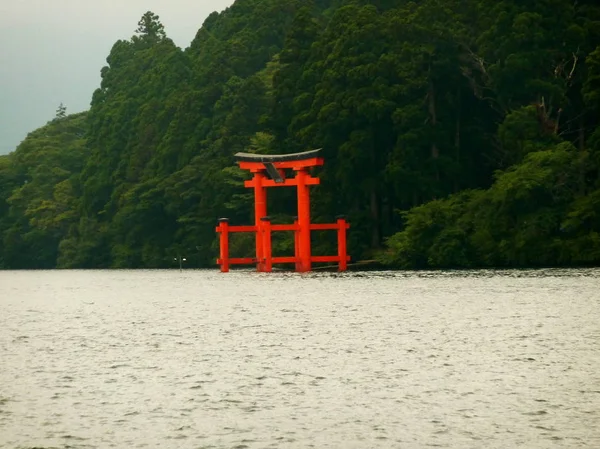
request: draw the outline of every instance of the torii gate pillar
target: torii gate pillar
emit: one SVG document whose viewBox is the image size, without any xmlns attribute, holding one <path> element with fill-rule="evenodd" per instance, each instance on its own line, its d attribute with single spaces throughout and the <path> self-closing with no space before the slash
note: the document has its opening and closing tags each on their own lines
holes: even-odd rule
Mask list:
<svg viewBox="0 0 600 449">
<path fill-rule="evenodd" d="M 310 220 L 310 201 L 309 190 L 307 182 L 310 178 L 305 168 L 299 168 L 296 175 L 297 185 L 298 221 L 298 260 L 296 263 L 296 271 L 301 272 L 306 272 L 311 271 L 311 249 Z"/>
</svg>

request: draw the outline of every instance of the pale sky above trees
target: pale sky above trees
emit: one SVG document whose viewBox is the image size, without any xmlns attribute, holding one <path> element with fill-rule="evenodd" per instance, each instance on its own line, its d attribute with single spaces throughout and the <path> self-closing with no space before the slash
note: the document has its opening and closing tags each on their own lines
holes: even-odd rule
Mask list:
<svg viewBox="0 0 600 449">
<path fill-rule="evenodd" d="M 93 91 L 99 86 L 101 70 L 113 44 L 120 39 L 128 39 L 134 34 L 140 17 L 148 10 L 158 14 L 168 36 L 182 49 L 188 46 L 205 19 L 212 11 L 220 11 L 233 4 L 232 0 L 7 0 L 1 0 L 0 5 L 0 155 L 14 150 L 27 134 L 53 118 L 60 103 L 65 104 L 68 114 L 88 109 Z"/>
</svg>

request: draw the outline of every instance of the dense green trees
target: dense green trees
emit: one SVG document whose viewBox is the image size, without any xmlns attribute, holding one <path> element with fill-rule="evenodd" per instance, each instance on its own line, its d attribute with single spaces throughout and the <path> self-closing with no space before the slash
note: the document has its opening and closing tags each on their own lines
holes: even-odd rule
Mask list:
<svg viewBox="0 0 600 449">
<path fill-rule="evenodd" d="M 0 266 L 7 268 L 51 268 L 57 265 L 58 245 L 78 219 L 77 209 L 78 199 L 78 175 L 82 168 L 87 156 L 85 135 L 87 130 L 86 113 L 65 116 L 63 107 L 58 109 L 56 118 L 43 127 L 31 133 L 14 153 L 0 157 Z"/>
<path fill-rule="evenodd" d="M 356 258 L 375 257 L 394 266 L 406 268 L 596 264 L 600 261 L 600 11 L 594 2 L 445 0 L 237 0 L 231 8 L 208 17 L 189 48 L 181 50 L 167 37 L 157 15 L 144 13 L 132 38 L 114 44 L 87 113 L 68 116 L 62 104 L 55 119 L 31 134 L 11 155 L 0 157 L 0 266 L 5 268 L 70 267 L 171 267 L 175 255 L 184 253 L 192 266 L 212 266 L 216 253 L 215 218 L 228 215 L 235 223 L 251 222 L 251 196 L 243 187 L 243 175 L 234 167 L 232 156 L 238 150 L 279 153 L 322 147 L 326 162 L 313 195 L 314 220 L 331 220 L 337 213 L 347 213 L 351 219 L 350 251 Z M 273 193 L 269 206 L 284 215 L 294 215 L 294 195 L 279 191 Z M 317 250 L 331 252 L 334 241 L 315 232 Z M 243 239 L 234 244 L 239 251 L 253 246 Z"/>
<path fill-rule="evenodd" d="M 475 96 L 488 103 L 498 124 L 495 130 L 483 141 L 491 153 L 495 173 L 492 185 L 486 190 L 463 192 L 421 206 L 404 213 L 405 229 L 388 240 L 388 251 L 381 255 L 382 260 L 405 267 L 527 266 L 585 264 L 598 262 L 598 224 L 592 211 L 597 206 L 598 168 L 593 142 L 598 128 L 597 101 L 590 98 L 587 87 L 594 83 L 594 49 L 598 44 L 599 9 L 590 5 L 556 1 L 552 2 L 498 2 L 484 21 L 488 28 L 469 43 L 466 59 L 471 64 L 463 70 L 473 85 Z"/>
</svg>

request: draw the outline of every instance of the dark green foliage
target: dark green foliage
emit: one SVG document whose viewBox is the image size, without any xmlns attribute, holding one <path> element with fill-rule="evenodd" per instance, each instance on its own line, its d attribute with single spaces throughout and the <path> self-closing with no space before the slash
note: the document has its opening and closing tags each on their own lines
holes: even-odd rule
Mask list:
<svg viewBox="0 0 600 449">
<path fill-rule="evenodd" d="M 594 2 L 442 0 L 237 0 L 231 7 L 206 19 L 189 48 L 181 50 L 167 37 L 158 16 L 149 11 L 142 16 L 134 35 L 113 45 L 88 113 L 68 116 L 62 104 L 50 124 L 34 132 L 10 155 L 0 157 L 0 268 L 99 267 L 173 267 L 173 258 L 186 257 L 188 267 L 212 266 L 217 253 L 215 221 L 225 215 L 235 224 L 252 223 L 252 192 L 242 187 L 246 175 L 234 166 L 234 152 L 283 153 L 322 147 L 326 163 L 318 174 L 323 182 L 312 191 L 313 221 L 331 221 L 341 212 L 350 218 L 349 250 L 355 258 L 377 257 L 390 265 L 406 268 L 596 264 L 600 263 L 600 8 Z M 277 222 L 290 222 L 297 206 L 292 189 L 270 189 L 269 208 Z M 314 232 L 313 245 L 317 254 L 334 254 L 335 234 Z M 239 256 L 251 256 L 254 244 L 250 235 L 232 239 L 232 250 Z M 292 237 L 281 234 L 273 243 L 277 254 L 292 254 Z"/>
<path fill-rule="evenodd" d="M 406 226 L 404 231 L 388 239 L 388 250 L 380 256 L 384 262 L 404 267 L 442 267 L 497 266 L 514 267 L 562 265 L 591 263 L 598 260 L 598 222 L 595 210 L 598 206 L 598 191 L 582 198 L 578 194 L 579 175 L 585 160 L 570 143 L 564 142 L 554 146 L 528 154 L 522 163 L 497 173 L 495 182 L 489 190 L 460 193 L 443 200 L 434 201 L 413 209 L 405 214 Z"/>
<path fill-rule="evenodd" d="M 58 117 L 43 127 L 29 134 L 13 154 L 0 158 L 0 266 L 4 268 L 51 268 L 56 266 L 59 243 L 77 222 L 77 193 L 78 177 L 87 156 L 87 150 L 85 146 L 86 120 L 86 112 L 74 115 Z"/>
<path fill-rule="evenodd" d="M 476 97 L 489 103 L 500 123 L 486 147 L 495 149 L 488 154 L 498 171 L 490 188 L 465 197 L 460 194 L 441 201 L 435 201 L 405 213 L 405 230 L 389 239 L 388 250 L 381 255 L 382 260 L 405 267 L 532 266 L 598 263 L 598 222 L 596 216 L 599 163 L 594 146 L 598 125 L 598 100 L 594 99 L 599 87 L 594 81 L 595 63 L 594 49 L 599 37 L 591 24 L 597 22 L 600 9 L 562 1 L 524 3 L 504 1 L 496 3 L 488 14 L 479 10 L 486 28 L 464 47 L 468 49 L 463 59 L 468 65 L 464 70 Z"/>
</svg>

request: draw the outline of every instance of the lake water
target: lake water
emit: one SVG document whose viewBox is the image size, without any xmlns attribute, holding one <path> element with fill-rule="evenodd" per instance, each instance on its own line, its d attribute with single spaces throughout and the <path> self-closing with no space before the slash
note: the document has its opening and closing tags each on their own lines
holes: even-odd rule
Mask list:
<svg viewBox="0 0 600 449">
<path fill-rule="evenodd" d="M 279 273 L 261 274 L 243 270 L 224 274 L 215 271 L 0 271 L 0 448 L 382 448 L 600 448 L 600 269 L 578 270 L 422 272 Z"/>
</svg>

